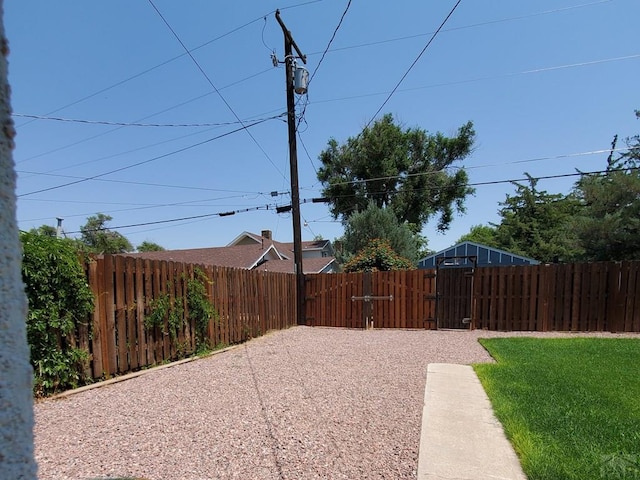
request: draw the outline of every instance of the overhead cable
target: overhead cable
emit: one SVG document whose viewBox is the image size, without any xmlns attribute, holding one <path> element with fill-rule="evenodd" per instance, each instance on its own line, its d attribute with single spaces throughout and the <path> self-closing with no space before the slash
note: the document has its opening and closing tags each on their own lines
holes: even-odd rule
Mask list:
<svg viewBox="0 0 640 480">
<path fill-rule="evenodd" d="M 611 2 L 614 0 L 599 0 L 599 1 L 565 7 L 528 14 L 505 18 L 486 21 L 478 23 L 442 29 L 441 33 L 449 32 L 466 29 L 524 19 L 545 15 L 563 12 L 580 8 L 593 6 Z M 336 48 L 328 50 L 328 53 L 379 45 L 384 44 L 424 37 L 432 34 L 435 32 L 425 32 L 411 35 L 352 45 Z M 308 53 L 308 56 L 322 55 L 322 51 Z"/>
<path fill-rule="evenodd" d="M 468 170 L 490 167 L 502 167 L 506 165 L 529 163 L 548 160 L 555 160 L 559 159 L 599 154 L 623 151 L 629 150 L 626 148 L 619 148 L 613 149 L 610 148 L 606 149 L 594 150 L 583 152 L 573 153 L 527 159 L 501 163 L 499 164 L 488 164 L 465 167 L 460 167 L 454 166 L 449 168 Z M 330 186 L 336 186 L 353 184 L 357 184 L 387 180 L 403 179 L 407 178 L 434 175 L 446 171 L 445 169 L 435 170 L 436 171 L 420 172 L 398 175 L 387 176 L 363 179 L 352 180 L 341 182 L 330 183 Z"/>
<path fill-rule="evenodd" d="M 57 152 L 61 151 L 112 133 L 126 127 L 124 126 L 116 126 L 116 127 L 73 142 L 32 156 L 18 161 L 15 163 L 19 164 Z M 206 94 L 200 95 L 153 113 L 146 115 L 135 120 L 132 123 L 140 122 L 175 109 L 215 93 L 216 92 L 207 92 Z M 269 71 L 272 69 L 263 70 L 263 71 L 227 85 L 220 88 L 222 90 L 248 79 Z"/>
<path fill-rule="evenodd" d="M 46 113 L 45 115 L 51 115 L 92 98 L 144 75 L 187 55 L 187 53 L 182 53 L 158 64 L 117 82 L 88 95 Z M 224 38 L 259 21 L 265 16 L 275 13 L 275 9 L 268 13 L 260 16 L 210 40 L 191 49 L 190 52 L 193 52 Z M 289 6 L 279 8 L 283 10 L 291 9 L 319 2 L 324 0 L 311 0 Z M 33 119 L 19 126 L 23 127 L 36 120 Z"/>
<path fill-rule="evenodd" d="M 22 197 L 35 194 L 53 190 L 73 185 L 96 179 L 132 168 L 156 161 L 194 148 L 211 142 L 213 141 L 262 123 L 264 121 L 259 121 L 225 133 L 217 136 L 161 155 L 156 156 L 152 158 L 138 162 L 106 172 L 88 177 L 84 177 L 74 181 L 59 185 L 38 190 L 18 195 L 18 197 Z"/>
<path fill-rule="evenodd" d="M 156 6 L 152 0 L 148 0 L 150 4 L 185 51 L 195 65 L 229 110 L 240 124 L 244 127 L 244 123 L 226 99 L 207 74 L 191 52 L 186 46 L 180 37 L 160 11 Z M 247 129 L 243 128 L 254 143 L 262 152 L 267 159 L 282 177 L 286 179 L 285 175 L 273 161 L 251 132 Z"/>
<path fill-rule="evenodd" d="M 315 68 L 311 74 L 307 84 L 307 88 L 309 86 L 316 74 L 336 36 L 351 5 L 352 0 L 348 0 L 347 4 L 336 27 L 335 28 L 323 53 Z M 302 111 L 299 117 L 296 127 L 296 131 L 298 129 L 299 125 L 303 119 L 308 105 L 308 96 Z"/>
<path fill-rule="evenodd" d="M 186 124 L 172 123 L 158 124 L 160 123 L 147 123 L 125 122 L 106 121 L 100 120 L 76 119 L 46 116 L 29 114 L 13 113 L 11 115 L 14 117 L 33 118 L 34 119 L 54 121 L 95 125 L 121 126 L 128 127 L 186 127 L 190 128 L 195 127 L 212 127 L 236 125 L 242 121 L 213 123 L 190 123 Z M 266 119 L 255 119 L 258 120 L 268 120 Z M 275 117 L 271 117 L 267 119 L 272 119 Z"/>
<path fill-rule="evenodd" d="M 169 223 L 188 220 L 209 218 L 214 217 L 223 217 L 253 211 L 274 209 L 274 205 L 264 205 L 260 206 L 252 207 L 230 211 L 184 217 L 139 223 L 109 227 L 109 230 L 116 230 L 135 227 L 153 225 Z M 66 233 L 73 234 L 82 233 L 81 231 L 66 232 Z M 96 229 L 98 232 L 100 229 Z"/>
<path fill-rule="evenodd" d="M 584 172 L 580 171 L 569 173 L 552 175 L 536 176 L 528 176 L 526 177 L 469 183 L 464 186 L 471 187 L 504 184 L 515 184 L 519 182 L 525 182 L 531 180 L 545 180 L 580 176 L 581 177 L 595 175 L 601 175 L 616 172 L 640 171 L 640 166 L 636 167 L 626 167 Z M 378 194 L 385 194 L 394 195 L 407 193 L 450 188 L 458 188 L 458 186 L 428 186 L 421 188 L 416 188 L 399 191 L 388 192 L 388 191 L 367 192 L 368 195 L 374 196 Z M 331 198 L 352 198 L 358 196 L 354 194 L 347 194 L 343 195 L 337 195 Z M 306 199 L 301 203 L 306 203 L 313 202 L 314 199 Z M 326 197 L 326 204 L 331 200 Z"/>
<path fill-rule="evenodd" d="M 399 87 L 406 77 L 417 63 L 428 48 L 462 1 L 463 0 L 457 0 L 457 1 L 451 10 L 434 33 L 416 58 L 405 72 L 396 85 L 389 94 L 388 96 L 369 121 L 365 127 L 367 129 L 388 102 Z"/>
</svg>

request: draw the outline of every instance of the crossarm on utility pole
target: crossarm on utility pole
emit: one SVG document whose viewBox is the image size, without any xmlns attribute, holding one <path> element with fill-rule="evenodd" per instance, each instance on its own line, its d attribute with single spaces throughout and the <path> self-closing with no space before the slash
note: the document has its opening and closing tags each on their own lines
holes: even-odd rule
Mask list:
<svg viewBox="0 0 640 480">
<path fill-rule="evenodd" d="M 301 59 L 304 64 L 306 64 L 306 57 L 301 51 L 295 42 L 290 32 L 286 27 L 280 16 L 280 11 L 276 9 L 275 16 L 283 31 L 286 40 L 291 44 L 298 54 L 299 58 Z"/>
</svg>

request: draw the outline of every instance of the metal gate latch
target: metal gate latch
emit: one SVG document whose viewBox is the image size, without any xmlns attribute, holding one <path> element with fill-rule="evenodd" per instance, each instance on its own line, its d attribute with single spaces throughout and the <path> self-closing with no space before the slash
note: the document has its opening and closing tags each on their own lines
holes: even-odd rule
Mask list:
<svg viewBox="0 0 640 480">
<path fill-rule="evenodd" d="M 370 302 L 374 300 L 388 300 L 393 301 L 393 295 L 387 296 L 378 296 L 367 295 L 363 296 L 352 296 L 351 299 L 352 302 L 358 300 L 362 300 L 365 302 Z"/>
</svg>

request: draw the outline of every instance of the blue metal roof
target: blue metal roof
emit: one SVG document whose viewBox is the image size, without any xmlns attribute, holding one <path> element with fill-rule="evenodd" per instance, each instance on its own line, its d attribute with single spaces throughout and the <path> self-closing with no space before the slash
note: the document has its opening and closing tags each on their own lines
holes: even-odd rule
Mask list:
<svg viewBox="0 0 640 480">
<path fill-rule="evenodd" d="M 474 256 L 478 259 L 476 266 L 496 266 L 519 265 L 535 265 L 541 263 L 537 260 L 481 244 L 469 241 L 465 241 L 421 259 L 418 263 L 418 268 L 429 269 L 436 268 L 437 262 L 436 258 L 449 257 L 463 257 Z M 445 261 L 440 266 L 455 267 L 469 267 L 473 266 L 473 262 L 467 258 L 458 258 Z"/>
</svg>

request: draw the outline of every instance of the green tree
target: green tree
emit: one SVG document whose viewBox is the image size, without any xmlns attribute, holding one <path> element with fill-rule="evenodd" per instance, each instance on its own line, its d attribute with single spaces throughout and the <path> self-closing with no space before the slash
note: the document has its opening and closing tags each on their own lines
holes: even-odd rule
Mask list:
<svg viewBox="0 0 640 480">
<path fill-rule="evenodd" d="M 394 122 L 392 115 L 388 114 L 369 127 L 365 127 L 359 135 L 347 139 L 346 143 L 340 144 L 333 138 L 329 140 L 327 148 L 319 155 L 323 166 L 318 170 L 318 178 L 323 184 L 323 196 L 329 199 L 331 212 L 334 217 L 346 220 L 356 212 L 364 210 L 372 200 L 379 208 L 389 208 L 401 223 L 409 223 L 415 232 L 419 232 L 426 222 L 435 215 L 439 215 L 438 230 L 445 232 L 453 218 L 454 208 L 460 212 L 464 212 L 464 199 L 474 191 L 468 185 L 468 176 L 462 167 L 452 174 L 451 169 L 455 163 L 467 157 L 471 152 L 475 135 L 471 121 L 459 128 L 456 137 L 447 137 L 440 133 L 431 134 L 419 128 L 404 129 Z"/>
<path fill-rule="evenodd" d="M 628 151 L 622 154 L 620 159 L 624 161 L 628 161 L 629 160 L 638 162 L 640 159 L 640 135 L 634 135 L 634 136 L 627 138 L 626 141 L 628 147 Z M 637 119 L 640 119 L 640 110 L 635 110 L 635 115 Z"/>
<path fill-rule="evenodd" d="M 62 388 L 73 388 L 82 382 L 88 352 L 81 351 L 68 341 L 68 337 L 74 330 L 78 322 L 86 322 L 93 309 L 93 295 L 87 283 L 85 274 L 74 242 L 32 232 L 23 232 L 20 236 L 23 250 L 22 275 L 28 300 L 27 334 L 31 353 L 31 362 L 35 371 L 35 388 L 37 393 L 50 393 Z"/>
<path fill-rule="evenodd" d="M 584 250 L 584 260 L 596 261 L 640 260 L 640 171 L 637 160 L 631 155 L 626 154 L 615 160 L 610 160 L 606 173 L 583 176 L 576 184 L 574 192 L 584 206 L 580 215 L 575 218 L 572 225 Z"/>
<path fill-rule="evenodd" d="M 360 251 L 348 262 L 344 266 L 344 272 L 361 272 L 386 271 L 415 269 L 415 264 L 411 261 L 398 255 L 392 248 L 388 240 L 378 239 L 374 239 L 369 242 L 369 244 Z"/>
<path fill-rule="evenodd" d="M 81 242 L 88 247 L 90 251 L 101 254 L 113 254 L 131 252 L 134 248 L 128 239 L 118 232 L 110 230 L 106 224 L 111 221 L 112 217 L 103 213 L 99 213 L 94 216 L 88 217 L 86 224 L 80 227 L 81 235 Z"/>
<path fill-rule="evenodd" d="M 461 243 L 467 241 L 478 243 L 491 247 L 501 248 L 496 239 L 496 226 L 478 224 L 471 227 L 470 231 L 459 238 L 455 243 Z"/>
<path fill-rule="evenodd" d="M 407 223 L 401 223 L 389 208 L 381 208 L 370 202 L 367 208 L 350 216 L 344 223 L 344 234 L 340 241 L 342 248 L 337 254 L 339 263 L 344 263 L 349 261 L 359 252 L 370 245 L 372 240 L 376 239 L 387 240 L 392 250 L 398 255 L 407 259 L 411 262 L 417 262 L 419 255 L 419 251 L 424 242 L 420 236 L 414 233 Z"/>
<path fill-rule="evenodd" d="M 501 223 L 496 226 L 495 234 L 496 246 L 511 252 L 533 258 L 543 262 L 552 262 L 557 259 L 563 261 L 570 261 L 580 257 L 581 253 L 575 233 L 571 226 L 570 220 L 580 211 L 580 203 L 574 195 L 551 194 L 544 190 L 536 189 L 537 180 L 526 173 L 529 180 L 529 185 L 516 183 L 516 195 L 506 195 L 506 200 L 500 204 Z"/>
<path fill-rule="evenodd" d="M 57 232 L 56 228 L 49 225 L 44 224 L 40 226 L 41 227 L 31 229 L 31 232 L 36 234 L 48 236 L 52 237 L 56 237 L 57 236 Z"/>
<path fill-rule="evenodd" d="M 165 248 L 156 243 L 148 241 L 143 241 L 137 248 L 138 253 L 139 252 L 144 252 L 161 251 L 165 251 Z"/>
</svg>

